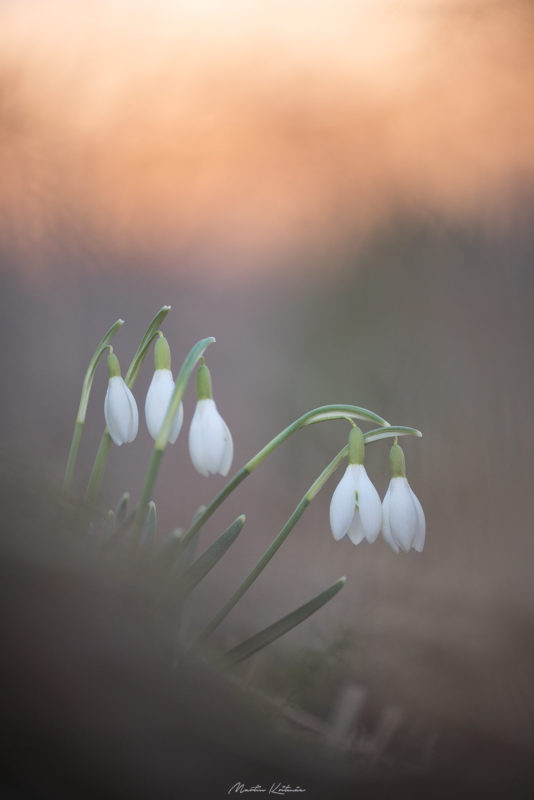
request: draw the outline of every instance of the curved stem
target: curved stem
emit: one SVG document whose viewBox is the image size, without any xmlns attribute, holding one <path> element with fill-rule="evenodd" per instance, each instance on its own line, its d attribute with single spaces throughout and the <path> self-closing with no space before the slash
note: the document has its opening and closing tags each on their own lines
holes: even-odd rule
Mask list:
<svg viewBox="0 0 534 800">
<path fill-rule="evenodd" d="M 190 527 L 184 536 L 183 544 L 186 545 L 207 520 L 222 503 L 239 485 L 266 457 L 292 434 L 305 426 L 328 420 L 355 418 L 377 423 L 384 427 L 391 427 L 387 421 L 375 413 L 359 407 L 351 405 L 332 404 L 316 408 L 304 414 L 288 426 L 276 436 L 242 467 L 216 496 L 194 523 Z"/>
<path fill-rule="evenodd" d="M 246 592 L 264 569 L 288 536 L 308 506 L 335 470 L 347 453 L 347 444 L 336 456 L 313 483 L 302 498 L 289 518 L 278 534 L 251 571 L 232 595 L 198 637 L 198 644 L 213 632 Z"/>
<path fill-rule="evenodd" d="M 308 506 L 347 454 L 348 450 L 347 444 L 334 458 L 313 483 L 302 498 L 281 530 L 251 571 L 238 588 L 201 633 L 197 639 L 197 643 L 200 643 L 212 633 L 237 603 L 265 568 L 287 537 Z M 379 439 L 405 435 L 414 435 L 419 437 L 422 435 L 418 430 L 404 426 L 390 426 L 386 428 L 374 429 L 364 434 L 364 440 L 368 443 Z"/>
<path fill-rule="evenodd" d="M 101 340 L 90 361 L 83 380 L 80 401 L 70 448 L 63 483 L 63 488 L 68 489 L 72 482 L 80 443 L 86 416 L 89 398 L 96 369 L 99 360 L 108 346 L 110 341 L 124 323 L 124 320 L 118 319 L 109 329 Z"/>
<path fill-rule="evenodd" d="M 100 442 L 94 462 L 85 496 L 85 501 L 90 504 L 93 503 L 98 493 L 102 480 L 110 448 L 112 442 L 111 437 L 106 426 Z"/>
<path fill-rule="evenodd" d="M 176 379 L 175 386 L 164 420 L 155 442 L 140 499 L 136 510 L 135 525 L 138 532 L 141 530 L 145 517 L 164 451 L 168 443 L 172 422 L 181 402 L 186 387 L 195 366 L 210 343 L 216 342 L 214 337 L 207 337 L 194 345 L 187 356 Z"/>
<path fill-rule="evenodd" d="M 125 381 L 128 387 L 132 389 L 142 364 L 151 344 L 158 335 L 158 329 L 171 309 L 171 306 L 165 305 L 157 312 L 147 328 L 125 375 Z M 93 466 L 85 496 L 86 503 L 93 504 L 100 488 L 111 443 L 111 438 L 106 427 L 102 435 Z"/>
</svg>

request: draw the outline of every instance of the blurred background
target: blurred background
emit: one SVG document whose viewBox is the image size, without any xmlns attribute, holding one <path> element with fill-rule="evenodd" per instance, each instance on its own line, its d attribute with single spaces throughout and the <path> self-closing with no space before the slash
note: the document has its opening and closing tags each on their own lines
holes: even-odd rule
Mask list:
<svg viewBox="0 0 534 800">
<path fill-rule="evenodd" d="M 164 327 L 177 369 L 193 342 L 207 335 L 218 338 L 208 352 L 217 404 L 234 435 L 236 470 L 286 424 L 310 408 L 331 402 L 362 404 L 397 424 L 417 426 L 425 438 L 404 441 L 409 479 L 427 514 L 427 542 L 423 554 L 396 555 L 384 544 L 333 542 L 327 511 L 336 478 L 319 495 L 261 578 L 220 629 L 219 639 L 230 645 L 294 608 L 345 573 L 348 585 L 323 611 L 252 661 L 244 678 L 253 686 L 324 719 L 348 686 L 361 692 L 363 711 L 354 713 L 360 736 L 376 733 L 385 712 L 398 748 L 462 748 L 472 734 L 517 749 L 534 745 L 534 621 L 532 493 L 534 178 L 534 11 L 529 1 L 445 0 L 344 0 L 148 2 L 4 1 L 0 3 L 0 192 L 1 346 L 4 379 L 0 402 L 4 450 L 31 460 L 61 481 L 85 368 L 98 340 L 118 316 L 127 321 L 113 343 L 124 367 L 128 364 L 149 321 L 163 303 L 173 306 Z M 293 437 L 253 474 L 211 520 L 201 538 L 206 545 L 239 513 L 247 513 L 246 529 L 225 559 L 190 600 L 188 624 L 191 631 L 209 619 L 270 543 L 312 481 L 345 442 L 347 426 L 339 422 L 315 426 Z M 225 484 L 222 478 L 201 479 L 189 463 L 186 432 L 196 399 L 187 390 L 184 431 L 165 456 L 155 496 L 162 533 L 187 522 Z M 135 444 L 111 450 L 102 502 L 109 508 L 126 488 L 137 498 L 152 444 L 143 424 Z M 76 488 L 83 493 L 103 426 L 103 402 L 107 378 L 102 364 L 95 381 L 76 477 Z M 388 442 L 368 448 L 367 470 L 382 496 L 388 484 Z M 146 362 L 134 390 L 141 410 L 153 366 Z"/>
</svg>

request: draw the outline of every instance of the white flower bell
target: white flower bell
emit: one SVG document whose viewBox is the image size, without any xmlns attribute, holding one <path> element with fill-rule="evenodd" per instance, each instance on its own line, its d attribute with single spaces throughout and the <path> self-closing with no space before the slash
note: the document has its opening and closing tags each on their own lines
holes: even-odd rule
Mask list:
<svg viewBox="0 0 534 800">
<path fill-rule="evenodd" d="M 382 525 L 382 507 L 378 493 L 368 476 L 363 464 L 364 456 L 364 443 L 362 431 L 356 425 L 351 431 L 349 438 L 349 463 L 343 476 L 335 489 L 330 506 L 330 524 L 334 539 L 339 540 L 347 534 L 354 544 L 358 544 L 365 539 L 371 543 L 375 541 Z"/>
<path fill-rule="evenodd" d="M 145 401 L 145 416 L 147 427 L 152 438 L 156 439 L 161 429 L 175 386 L 170 367 L 171 363 L 170 350 L 168 343 L 164 336 L 160 334 L 154 350 L 155 370 Z M 181 402 L 172 421 L 168 442 L 174 443 L 179 435 L 183 422 L 183 406 Z"/>
<path fill-rule="evenodd" d="M 391 480 L 383 502 L 383 522 L 382 533 L 385 540 L 397 553 L 400 549 L 407 553 L 412 547 L 419 552 L 423 550 L 425 539 L 425 517 L 421 504 L 411 488 L 405 475 L 405 462 L 403 452 L 399 445 L 394 445 L 390 451 Z"/>
<path fill-rule="evenodd" d="M 120 445 L 133 441 L 137 435 L 138 427 L 138 411 L 136 402 L 132 393 L 121 376 L 119 361 L 114 353 L 110 353 L 108 361 L 109 382 L 105 399 L 104 410 L 105 418 L 109 433 L 114 443 Z"/>
<path fill-rule="evenodd" d="M 210 372 L 203 362 L 198 370 L 196 378 L 197 402 L 189 433 L 189 449 L 192 462 L 197 471 L 205 476 L 218 473 L 225 476 L 229 473 L 233 458 L 233 440 L 228 427 L 220 415 L 212 396 Z"/>
</svg>

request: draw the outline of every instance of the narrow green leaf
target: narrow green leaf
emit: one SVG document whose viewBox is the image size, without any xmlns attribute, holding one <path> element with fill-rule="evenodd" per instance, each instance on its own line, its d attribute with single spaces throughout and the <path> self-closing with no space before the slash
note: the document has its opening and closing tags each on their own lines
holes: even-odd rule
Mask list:
<svg viewBox="0 0 534 800">
<path fill-rule="evenodd" d="M 128 509 L 128 505 L 130 498 L 129 492 L 124 492 L 117 503 L 115 510 L 115 514 L 117 525 L 121 525 L 125 522 L 127 515 Z"/>
<path fill-rule="evenodd" d="M 182 365 L 175 382 L 175 387 L 168 406 L 165 417 L 155 442 L 136 512 L 136 527 L 139 532 L 142 528 L 147 511 L 148 502 L 151 496 L 157 477 L 160 464 L 166 447 L 168 443 L 172 422 L 178 409 L 192 372 L 208 346 L 217 340 L 213 337 L 208 337 L 199 341 L 192 347 Z"/>
<path fill-rule="evenodd" d="M 148 508 L 147 513 L 143 527 L 141 537 L 141 542 L 145 544 L 150 544 L 155 540 L 157 529 L 157 519 L 156 506 L 154 502 L 150 501 L 148 504 Z"/>
<path fill-rule="evenodd" d="M 124 323 L 124 320 L 118 319 L 108 330 L 100 342 L 88 365 L 83 381 L 81 395 L 70 448 L 66 468 L 63 485 L 63 489 L 68 489 L 72 482 L 81 438 L 85 421 L 91 389 L 98 362 L 108 346 L 111 340 Z"/>
<path fill-rule="evenodd" d="M 132 388 L 138 375 L 141 366 L 151 343 L 156 336 L 159 328 L 172 307 L 167 305 L 162 307 L 156 314 L 149 325 L 130 364 L 125 377 L 125 381 L 129 388 Z"/>
<path fill-rule="evenodd" d="M 161 562 L 162 566 L 169 564 L 169 561 L 173 561 L 179 550 L 184 533 L 184 528 L 175 528 L 169 535 L 159 548 L 158 559 Z"/>
<path fill-rule="evenodd" d="M 245 520 L 245 515 L 241 515 L 232 523 L 200 557 L 196 559 L 183 576 L 180 594 L 184 596 L 193 590 L 193 589 L 213 568 L 223 556 L 236 539 L 243 527 Z"/>
<path fill-rule="evenodd" d="M 150 345 L 158 334 L 158 330 L 172 307 L 166 305 L 161 308 L 153 318 L 144 334 L 125 375 L 125 381 L 128 387 L 132 389 Z M 93 465 L 85 498 L 89 505 L 93 503 L 99 491 L 111 444 L 111 439 L 107 427 L 105 427 Z"/>
<path fill-rule="evenodd" d="M 342 577 L 329 587 L 311 600 L 235 647 L 224 655 L 223 666 L 230 667 L 242 661 L 279 638 L 313 614 L 336 595 L 343 587 L 346 581 L 346 577 Z"/>
</svg>

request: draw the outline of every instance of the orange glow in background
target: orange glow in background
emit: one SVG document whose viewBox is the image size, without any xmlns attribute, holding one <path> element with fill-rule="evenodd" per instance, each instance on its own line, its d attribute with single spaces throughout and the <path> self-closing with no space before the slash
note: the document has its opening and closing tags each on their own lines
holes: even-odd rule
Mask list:
<svg viewBox="0 0 534 800">
<path fill-rule="evenodd" d="M 398 213 L 445 214 L 455 218 L 504 219 L 523 205 L 534 180 L 534 83 L 533 12 L 527 3 L 395 2 L 391 0 L 277 2 L 92 2 L 16 2 L 0 5 L 0 236 L 21 250 L 39 267 L 38 248 L 66 234 L 111 243 L 116 250 L 173 253 L 181 246 L 238 254 L 250 270 L 254 253 L 273 253 L 360 233 Z"/>
</svg>

